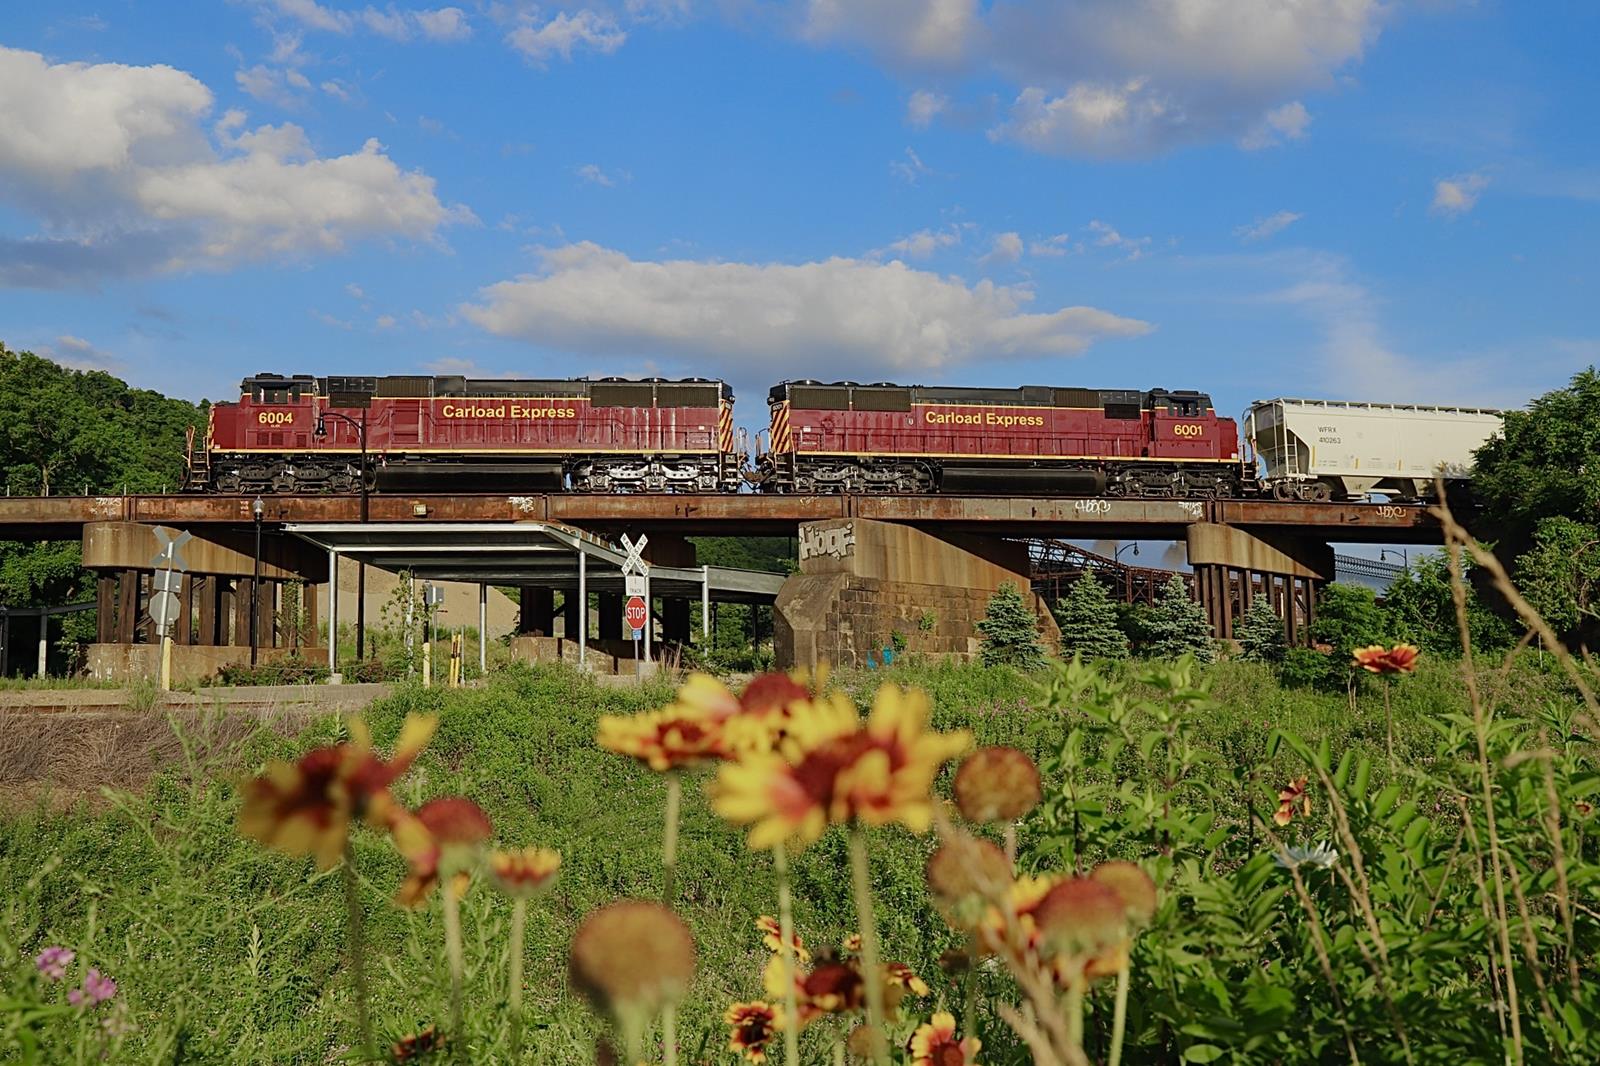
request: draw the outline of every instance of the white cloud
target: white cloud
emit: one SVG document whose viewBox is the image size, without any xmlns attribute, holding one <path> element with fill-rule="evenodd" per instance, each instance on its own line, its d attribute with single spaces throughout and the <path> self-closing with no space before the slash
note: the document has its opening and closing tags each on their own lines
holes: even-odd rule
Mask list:
<svg viewBox="0 0 1600 1066">
<path fill-rule="evenodd" d="M 614 171 L 609 173 L 597 164 L 589 163 L 576 168 L 576 172 L 580 179 L 587 183 L 607 188 L 615 187 L 620 182 L 626 182 L 631 180 L 631 174 L 623 170 Z"/>
<path fill-rule="evenodd" d="M 374 324 L 376 329 L 381 330 L 388 330 L 394 328 L 397 324 L 397 320 L 394 315 L 384 314 L 377 317 Z"/>
<path fill-rule="evenodd" d="M 324 81 L 319 85 L 322 91 L 344 102 L 348 102 L 353 98 L 350 90 L 340 81 L 335 79 Z"/>
<path fill-rule="evenodd" d="M 927 229 L 921 230 L 891 243 L 883 251 L 895 253 L 909 259 L 926 259 L 941 249 L 960 244 L 961 234 L 958 228 L 952 227 L 938 232 Z"/>
<path fill-rule="evenodd" d="M 1017 232 L 1004 232 L 994 235 L 990 250 L 980 261 L 985 264 L 1014 263 L 1020 259 L 1024 250 L 1024 242 Z"/>
<path fill-rule="evenodd" d="M 864 45 L 902 63 L 953 65 L 965 61 L 981 31 L 977 0 L 808 0 L 804 8 L 803 34 L 814 41 L 839 41 Z"/>
<path fill-rule="evenodd" d="M 395 42 L 407 42 L 419 36 L 433 42 L 453 42 L 471 37 L 472 29 L 464 10 L 454 6 L 435 9 L 401 9 L 392 4 L 381 10 L 370 5 L 357 12 L 334 9 L 310 0 L 270 0 L 267 9 L 308 29 L 347 35 L 361 28 Z"/>
<path fill-rule="evenodd" d="M 306 80 L 295 71 L 271 68 L 261 63 L 247 69 L 241 69 L 235 73 L 235 82 L 242 91 L 260 101 L 287 107 L 293 107 L 299 99 L 293 90 L 298 87 L 291 84 L 287 76 L 294 73 L 302 83 Z"/>
<path fill-rule="evenodd" d="M 914 128 L 927 128 L 939 114 L 946 110 L 950 101 L 946 95 L 926 90 L 917 90 L 911 94 L 907 106 L 907 120 Z"/>
<path fill-rule="evenodd" d="M 1285 139 L 1295 140 L 1304 138 L 1311 121 L 1311 115 L 1301 102 L 1293 101 L 1269 111 L 1238 140 L 1239 146 L 1249 152 L 1279 145 Z"/>
<path fill-rule="evenodd" d="M 1011 113 L 993 132 L 1039 151 L 1064 155 L 1119 156 L 1152 154 L 1186 143 L 1218 139 L 1241 140 L 1257 147 L 1305 135 L 1308 114 L 1299 99 L 1308 92 L 1330 89 L 1342 68 L 1359 61 L 1379 33 L 1392 4 L 1377 0 L 968 0 L 806 0 L 799 32 L 811 41 L 864 46 L 898 69 L 998 76 L 1017 88 Z"/>
<path fill-rule="evenodd" d="M 321 158 L 298 127 L 290 124 L 245 130 L 243 113 L 229 112 L 208 135 L 203 124 L 213 102 L 210 90 L 191 75 L 167 66 L 50 64 L 39 53 L 0 48 L 0 98 L 6 101 L 5 121 L 0 123 L 0 197 L 39 219 L 40 233 L 20 238 L 0 237 L 0 284 L 59 285 L 107 274 L 141 273 L 273 255 L 338 250 L 352 240 L 393 237 L 430 239 L 446 224 L 472 218 L 469 211 L 439 202 L 432 177 L 400 169 L 375 139 L 351 154 Z"/>
<path fill-rule="evenodd" d="M 366 301 L 367 295 L 362 287 L 355 283 L 349 283 L 344 287 L 346 293 L 352 298 L 359 301 Z"/>
<path fill-rule="evenodd" d="M 1094 235 L 1093 244 L 1098 247 L 1121 250 L 1129 262 L 1141 258 L 1152 243 L 1150 237 L 1127 237 L 1110 225 L 1100 220 L 1092 220 L 1087 228 Z"/>
<path fill-rule="evenodd" d="M 1282 210 L 1271 215 L 1259 218 L 1253 222 L 1234 229 L 1235 236 L 1244 241 L 1251 242 L 1263 240 L 1283 230 L 1304 217 L 1301 213 Z"/>
<path fill-rule="evenodd" d="M 1036 257 L 1051 258 L 1065 256 L 1069 250 L 1069 234 L 1064 232 L 1030 242 L 1029 249 L 1029 254 Z"/>
<path fill-rule="evenodd" d="M 312 318 L 326 326 L 343 330 L 349 330 L 353 328 L 353 323 L 318 309 L 313 309 L 308 312 Z"/>
<path fill-rule="evenodd" d="M 505 40 L 534 63 L 542 64 L 557 54 L 563 59 L 570 60 L 574 50 L 583 47 L 605 54 L 613 53 L 625 43 L 627 35 L 612 17 L 584 8 L 573 15 L 563 11 L 541 25 L 528 18 L 510 32 Z"/>
<path fill-rule="evenodd" d="M 677 355 L 720 373 L 770 372 L 802 365 L 811 376 L 859 376 L 896 371 L 932 372 L 968 361 L 1008 356 L 1076 355 L 1100 338 L 1141 336 L 1152 328 L 1147 323 L 1090 307 L 1072 306 L 1037 313 L 1026 310 L 1035 297 L 1029 289 L 983 281 L 970 286 L 959 279 L 913 269 L 903 263 L 844 258 L 798 264 L 674 260 L 638 262 L 623 253 L 586 242 L 541 250 L 539 271 L 486 287 L 461 314 L 488 332 L 581 353 Z"/>
<path fill-rule="evenodd" d="M 422 35 L 431 40 L 444 42 L 465 40 L 471 36 L 472 28 L 463 11 L 456 7 L 447 7 L 434 10 L 423 10 L 415 12 L 413 17 Z"/>
<path fill-rule="evenodd" d="M 910 184 L 915 184 L 921 177 L 931 173 L 931 169 L 926 165 L 912 148 L 907 146 L 904 153 L 904 159 L 890 161 L 889 168 L 891 173 Z"/>
<path fill-rule="evenodd" d="M 44 345 L 41 353 L 60 365 L 77 370 L 100 370 L 109 371 L 119 369 L 123 364 L 119 359 L 82 338 L 73 335 L 65 334 L 57 337 L 53 345 Z"/>
<path fill-rule="evenodd" d="M 423 369 L 432 374 L 445 375 L 459 375 L 471 377 L 490 376 L 472 360 L 458 357 L 442 357 L 422 365 Z"/>
<path fill-rule="evenodd" d="M 1436 181 L 1431 207 L 1435 213 L 1453 216 L 1464 214 L 1472 210 L 1489 182 L 1488 176 L 1478 173 L 1470 173 Z"/>
</svg>

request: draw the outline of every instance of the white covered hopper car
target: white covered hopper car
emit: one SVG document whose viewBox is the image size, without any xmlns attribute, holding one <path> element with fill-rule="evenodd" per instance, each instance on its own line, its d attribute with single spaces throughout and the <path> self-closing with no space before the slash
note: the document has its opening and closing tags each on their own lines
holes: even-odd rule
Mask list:
<svg viewBox="0 0 1600 1066">
<path fill-rule="evenodd" d="M 1375 492 L 1413 501 L 1432 494 L 1435 474 L 1442 471 L 1447 480 L 1469 478 L 1475 450 L 1502 429 L 1502 412 L 1484 408 L 1373 403 L 1281 398 L 1254 402 L 1244 417 L 1244 435 L 1263 463 L 1262 486 L 1279 499 L 1323 500 L 1356 498 Z"/>
</svg>

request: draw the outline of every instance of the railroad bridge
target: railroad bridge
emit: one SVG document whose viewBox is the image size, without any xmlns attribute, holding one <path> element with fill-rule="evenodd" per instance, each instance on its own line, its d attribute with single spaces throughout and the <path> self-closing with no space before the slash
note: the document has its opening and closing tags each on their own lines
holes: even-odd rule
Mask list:
<svg viewBox="0 0 1600 1066">
<path fill-rule="evenodd" d="M 1318 586 L 1334 577 L 1333 543 L 1439 544 L 1438 526 L 1420 505 L 995 496 L 442 494 L 438 495 L 290 496 L 250 496 L 140 495 L 0 499 L 0 540 L 83 539 L 85 566 L 98 574 L 99 660 L 138 664 L 137 646 L 150 642 L 151 538 L 140 533 L 158 525 L 192 532 L 198 552 L 184 585 L 177 640 L 201 669 L 236 655 L 253 627 L 266 654 L 314 653 L 318 618 L 338 624 L 335 595 L 319 615 L 316 589 L 349 558 L 422 577 L 522 587 L 520 634 L 547 642 L 542 652 L 575 659 L 593 651 L 613 666 L 624 656 L 620 559 L 610 540 L 624 533 L 649 534 L 661 637 L 669 643 L 690 641 L 691 600 L 700 598 L 704 626 L 716 602 L 772 603 L 780 663 L 862 665 L 892 643 L 931 653 L 971 654 L 977 648 L 972 627 L 994 589 L 1007 580 L 1027 585 L 1027 540 L 1143 539 L 1185 541 L 1195 589 L 1219 637 L 1227 638 L 1254 596 L 1267 596 L 1295 641 L 1305 641 Z M 787 578 L 696 566 L 689 535 L 724 536 L 782 535 L 799 537 L 800 572 Z M 594 596 L 598 629 L 576 605 Z M 1047 633 L 1055 626 L 1042 602 L 1035 603 Z M 258 526 L 263 538 L 259 564 L 251 545 Z M 559 640 L 554 595 L 564 594 Z"/>
</svg>

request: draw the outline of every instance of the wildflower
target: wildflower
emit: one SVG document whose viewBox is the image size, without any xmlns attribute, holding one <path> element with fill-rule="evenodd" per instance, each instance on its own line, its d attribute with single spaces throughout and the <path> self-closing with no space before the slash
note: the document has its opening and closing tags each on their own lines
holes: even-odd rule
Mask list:
<svg viewBox="0 0 1600 1066">
<path fill-rule="evenodd" d="M 101 1027 L 107 1038 L 114 1040 L 120 1040 L 132 1034 L 136 1028 L 129 1016 L 127 1000 L 125 998 L 114 1003 L 108 1014 L 100 1022 Z"/>
<path fill-rule="evenodd" d="M 401 1064 L 416 1061 L 445 1050 L 447 1043 L 446 1038 L 432 1025 L 418 1033 L 404 1037 L 392 1045 L 391 1050 L 390 1061 L 395 1064 Z"/>
<path fill-rule="evenodd" d="M 350 742 L 313 749 L 293 762 L 275 760 L 244 786 L 239 825 L 242 834 L 288 854 L 313 856 L 321 869 L 333 867 L 344 851 L 351 822 L 364 820 L 375 827 L 389 828 L 398 808 L 389 791 L 389 785 L 407 770 L 433 733 L 437 718 L 412 715 L 405 720 L 393 758 L 385 762 L 373 752 L 369 733 L 361 719 L 351 720 Z"/>
<path fill-rule="evenodd" d="M 843 695 L 817 700 L 793 718 L 780 751 L 755 753 L 722 768 L 714 797 L 717 812 L 736 824 L 753 824 L 748 846 L 761 850 L 789 840 L 801 847 L 819 837 L 828 824 L 886 824 L 898 821 L 916 832 L 925 832 L 932 823 L 931 787 L 941 765 L 968 746 L 969 733 L 940 734 L 927 730 L 930 708 L 925 693 L 886 685 L 879 688 L 870 717 L 865 724 Z"/>
<path fill-rule="evenodd" d="M 602 1011 L 631 1024 L 640 1024 L 683 996 L 694 974 L 695 946 L 688 929 L 678 917 L 662 905 L 648 902 L 624 900 L 598 909 L 587 916 L 576 933 L 569 953 L 572 985 Z"/>
<path fill-rule="evenodd" d="M 1305 866 L 1317 868 L 1330 868 L 1339 861 L 1339 853 L 1328 842 L 1321 842 L 1313 847 L 1287 846 L 1278 851 L 1274 857 L 1278 866 L 1285 869 L 1293 869 Z"/>
<path fill-rule="evenodd" d="M 729 1050 L 741 1053 L 752 1063 L 762 1063 L 766 1061 L 766 1048 L 780 1028 L 780 1020 L 775 1009 L 764 1001 L 752 1001 L 732 1004 L 725 1013 L 723 1020 L 730 1028 Z"/>
<path fill-rule="evenodd" d="M 499 889 L 509 896 L 527 898 L 547 890 L 553 885 L 561 863 L 561 853 L 552 849 L 531 846 L 518 850 L 494 850 L 489 857 L 490 873 Z"/>
<path fill-rule="evenodd" d="M 1412 673 L 1421 650 L 1415 646 L 1407 643 L 1400 643 L 1388 648 L 1377 644 L 1355 649 L 1351 665 L 1378 674 Z"/>
<path fill-rule="evenodd" d="M 75 952 L 63 946 L 48 946 L 35 959 L 37 971 L 46 979 L 53 982 L 62 980 L 68 968 L 75 959 Z"/>
<path fill-rule="evenodd" d="M 117 990 L 116 982 L 110 978 L 105 976 L 96 968 L 90 968 L 85 976 L 82 987 L 70 990 L 67 995 L 68 1002 L 75 1007 L 92 1007 L 113 998 Z"/>
<path fill-rule="evenodd" d="M 956 800 L 963 817 L 973 823 L 1004 823 L 1017 821 L 1038 804 L 1040 797 L 1040 776 L 1032 760 L 1020 750 L 1008 747 L 990 747 L 978 750 L 963 762 L 954 779 L 953 786 Z"/>
<path fill-rule="evenodd" d="M 802 1029 L 823 1015 L 857 1012 L 865 1009 L 867 997 L 866 981 L 859 959 L 821 961 L 808 972 L 796 970 L 794 976 L 794 991 L 799 1024 Z M 879 977 L 887 1011 L 892 1015 L 905 995 L 924 996 L 929 994 L 929 986 L 904 963 L 892 962 L 881 967 Z M 781 959 L 773 957 L 763 973 L 764 989 L 776 1001 L 784 996 L 784 973 Z"/>
<path fill-rule="evenodd" d="M 486 814 L 472 801 L 459 797 L 442 797 L 427 802 L 413 814 L 402 812 L 395 821 L 394 836 L 410 867 L 408 876 L 394 898 L 400 906 L 413 907 L 421 905 L 439 882 L 442 871 L 453 875 L 452 890 L 459 896 L 465 892 L 470 877 L 466 869 L 475 849 L 492 835 L 492 827 Z"/>
<path fill-rule="evenodd" d="M 1054 885 L 1040 903 L 1034 916 L 1047 953 L 1088 959 L 1114 948 L 1125 938 L 1127 927 L 1127 909 L 1121 897 L 1110 887 L 1090 878 L 1072 877 Z"/>
<path fill-rule="evenodd" d="M 907 1046 L 912 1055 L 912 1066 L 977 1066 L 976 1056 L 982 1045 L 976 1038 L 957 1039 L 955 1018 L 949 1012 L 936 1012 L 929 1021 L 915 1030 Z"/>
<path fill-rule="evenodd" d="M 702 712 L 670 706 L 662 709 L 635 715 L 607 715 L 600 718 L 597 743 L 605 750 L 634 757 L 659 773 L 722 757 L 723 752 L 721 723 Z"/>
<path fill-rule="evenodd" d="M 1280 826 L 1288 826 L 1294 817 L 1298 806 L 1302 816 L 1309 816 L 1311 812 L 1311 802 L 1308 792 L 1307 777 L 1292 779 L 1279 793 L 1279 806 L 1273 817 L 1274 822 Z"/>
<path fill-rule="evenodd" d="M 760 915 L 754 924 L 762 936 L 764 945 L 775 954 L 782 951 L 781 927 L 777 919 L 768 915 Z M 796 959 L 803 964 L 808 963 L 811 958 L 810 952 L 806 949 L 798 931 L 792 931 L 791 946 Z"/>
<path fill-rule="evenodd" d="M 857 955 L 861 952 L 862 944 L 860 932 L 852 932 L 845 937 L 841 944 L 841 949 L 843 953 L 850 955 Z"/>
<path fill-rule="evenodd" d="M 884 965 L 883 969 L 886 982 L 916 996 L 927 996 L 930 991 L 929 986 L 906 964 L 898 962 L 891 962 Z"/>
<path fill-rule="evenodd" d="M 1592 803 L 1583 800 L 1579 800 L 1574 803 L 1574 808 L 1577 815 L 1582 818 L 1587 818 L 1594 813 L 1595 807 Z"/>
<path fill-rule="evenodd" d="M 969 928 L 981 920 L 985 908 L 993 894 L 1005 891 L 1012 878 L 1012 868 L 1003 851 L 991 842 L 970 837 L 963 837 L 939 847 L 929 858 L 926 865 L 926 879 L 942 915 L 955 929 Z"/>
</svg>

